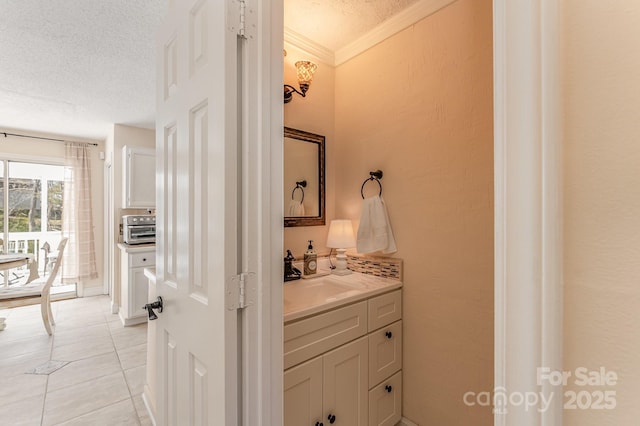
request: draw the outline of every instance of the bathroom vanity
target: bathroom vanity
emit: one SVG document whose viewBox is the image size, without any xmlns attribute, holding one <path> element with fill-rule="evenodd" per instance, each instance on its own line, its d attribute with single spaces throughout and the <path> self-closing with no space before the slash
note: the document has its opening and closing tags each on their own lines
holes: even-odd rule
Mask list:
<svg viewBox="0 0 640 426">
<path fill-rule="evenodd" d="M 284 289 L 284 426 L 316 426 L 332 424 L 355 426 L 379 425 L 384 426 L 395 426 L 401 419 L 402 375 L 402 282 L 395 280 L 355 273 L 345 276 L 331 276 L 286 283 Z"/>
</svg>

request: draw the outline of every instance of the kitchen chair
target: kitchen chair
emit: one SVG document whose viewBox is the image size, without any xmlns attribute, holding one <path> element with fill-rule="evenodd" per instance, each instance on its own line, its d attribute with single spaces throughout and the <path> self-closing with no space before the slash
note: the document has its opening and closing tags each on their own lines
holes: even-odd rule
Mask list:
<svg viewBox="0 0 640 426">
<path fill-rule="evenodd" d="M 49 335 L 52 335 L 52 329 L 51 325 L 56 325 L 51 311 L 50 296 L 50 290 L 54 280 L 62 264 L 62 257 L 68 238 L 63 238 L 58 245 L 58 259 L 53 266 L 49 276 L 46 280 L 42 279 L 34 281 L 28 285 L 16 287 L 0 288 L 0 307 L 13 307 L 25 305 L 25 302 L 35 299 L 40 299 L 41 307 L 41 313 L 44 325 Z"/>
<path fill-rule="evenodd" d="M 57 260 L 59 256 L 59 250 L 51 251 L 51 247 L 48 242 L 45 242 L 41 248 L 44 253 L 44 259 L 43 274 L 46 275 L 47 267 L 52 268 Z"/>
</svg>

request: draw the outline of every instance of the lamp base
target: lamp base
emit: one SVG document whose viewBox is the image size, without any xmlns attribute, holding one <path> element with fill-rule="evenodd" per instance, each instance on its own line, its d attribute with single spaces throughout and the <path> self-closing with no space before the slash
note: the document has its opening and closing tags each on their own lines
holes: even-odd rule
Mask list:
<svg viewBox="0 0 640 426">
<path fill-rule="evenodd" d="M 332 274 L 337 275 L 347 275 L 353 272 L 347 268 L 347 264 L 346 249 L 336 249 L 337 254 L 336 257 L 336 267 L 332 270 Z"/>
</svg>

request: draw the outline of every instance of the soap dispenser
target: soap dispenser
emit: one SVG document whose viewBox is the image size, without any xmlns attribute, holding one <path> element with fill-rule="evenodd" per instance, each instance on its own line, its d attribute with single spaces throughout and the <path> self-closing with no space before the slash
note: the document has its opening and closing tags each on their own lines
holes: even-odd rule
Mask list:
<svg viewBox="0 0 640 426">
<path fill-rule="evenodd" d="M 316 274 L 317 270 L 317 255 L 314 249 L 312 244 L 313 240 L 309 240 L 308 250 L 304 254 L 304 275 L 311 275 Z"/>
</svg>

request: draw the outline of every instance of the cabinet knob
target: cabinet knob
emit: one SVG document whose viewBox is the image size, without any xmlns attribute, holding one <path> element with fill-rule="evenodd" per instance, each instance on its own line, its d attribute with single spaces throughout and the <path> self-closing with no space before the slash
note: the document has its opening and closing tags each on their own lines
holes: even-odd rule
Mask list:
<svg viewBox="0 0 640 426">
<path fill-rule="evenodd" d="M 142 261 L 145 262 L 148 260 L 145 258 L 143 258 Z"/>
<path fill-rule="evenodd" d="M 324 426 L 322 422 L 317 422 L 316 421 L 315 426 Z"/>
<path fill-rule="evenodd" d="M 328 417 L 329 423 L 331 424 L 335 423 L 336 417 L 335 415 L 329 414 Z"/>
<path fill-rule="evenodd" d="M 386 330 L 385 335 L 388 339 L 390 339 L 394 336 L 393 335 L 391 331 L 387 331 Z"/>
<path fill-rule="evenodd" d="M 385 389 L 388 392 L 386 393 L 391 393 L 393 389 L 391 385 L 387 385 L 386 384 Z"/>
</svg>

